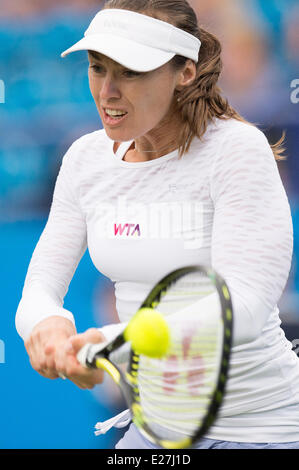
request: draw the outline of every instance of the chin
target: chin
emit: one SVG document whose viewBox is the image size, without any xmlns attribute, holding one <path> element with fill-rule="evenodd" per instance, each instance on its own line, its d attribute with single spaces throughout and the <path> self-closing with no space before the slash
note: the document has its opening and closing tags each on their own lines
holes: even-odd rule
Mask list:
<svg viewBox="0 0 299 470">
<path fill-rule="evenodd" d="M 116 142 L 128 142 L 135 139 L 137 137 L 130 132 L 120 129 L 112 129 L 108 127 L 104 126 L 104 128 L 108 137 Z"/>
</svg>

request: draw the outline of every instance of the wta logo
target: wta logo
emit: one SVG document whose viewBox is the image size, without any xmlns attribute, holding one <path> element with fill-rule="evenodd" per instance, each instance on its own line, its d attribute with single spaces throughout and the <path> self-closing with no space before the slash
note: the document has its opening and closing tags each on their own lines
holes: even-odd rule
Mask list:
<svg viewBox="0 0 299 470">
<path fill-rule="evenodd" d="M 139 224 L 131 224 L 127 223 L 125 224 L 114 224 L 114 235 L 117 236 L 127 236 L 125 237 L 134 236 L 141 236 L 140 228 Z"/>
<path fill-rule="evenodd" d="M 100 238 L 107 239 L 132 241 L 143 240 L 182 240 L 185 249 L 198 249 L 202 247 L 203 243 L 203 231 L 205 210 L 202 203 L 190 201 L 156 202 L 148 204 L 128 201 L 125 195 L 117 198 L 116 204 L 102 202 L 95 212 L 93 216 L 96 221 L 97 233 Z"/>
</svg>

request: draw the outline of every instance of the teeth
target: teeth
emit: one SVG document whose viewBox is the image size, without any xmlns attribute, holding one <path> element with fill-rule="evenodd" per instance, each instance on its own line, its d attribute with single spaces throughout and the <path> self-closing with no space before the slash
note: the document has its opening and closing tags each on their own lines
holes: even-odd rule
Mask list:
<svg viewBox="0 0 299 470">
<path fill-rule="evenodd" d="M 128 113 L 119 110 L 115 110 L 105 109 L 106 113 L 111 116 L 122 116 Z"/>
</svg>

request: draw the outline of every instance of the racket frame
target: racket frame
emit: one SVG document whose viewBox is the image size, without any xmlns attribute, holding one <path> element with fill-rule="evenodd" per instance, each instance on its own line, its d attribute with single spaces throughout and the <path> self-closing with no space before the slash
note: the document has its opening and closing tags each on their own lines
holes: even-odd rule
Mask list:
<svg viewBox="0 0 299 470">
<path fill-rule="evenodd" d="M 120 387 L 132 413 L 132 420 L 142 434 L 151 442 L 163 448 L 172 449 L 190 448 L 201 438 L 206 434 L 215 421 L 225 393 L 225 389 L 228 376 L 233 332 L 233 311 L 231 297 L 228 287 L 224 279 L 217 273 L 213 269 L 198 265 L 184 267 L 174 271 L 166 276 L 157 283 L 148 295 L 139 310 L 143 308 L 156 308 L 160 301 L 163 295 L 165 295 L 170 286 L 189 273 L 201 272 L 209 278 L 217 289 L 221 306 L 221 315 L 223 323 L 223 346 L 218 377 L 207 413 L 200 426 L 191 437 L 185 438 L 179 441 L 163 440 L 151 430 L 143 414 L 138 386 L 138 370 L 140 357 L 136 352 L 131 349 L 128 370 L 125 374 L 117 365 L 108 360 L 111 353 L 125 344 L 124 332 L 117 336 L 113 341 L 108 344 L 98 345 L 98 349 L 95 354 L 90 349 L 86 356 L 86 367 L 101 369 L 105 370 Z M 95 345 L 90 345 L 91 349 Z"/>
</svg>

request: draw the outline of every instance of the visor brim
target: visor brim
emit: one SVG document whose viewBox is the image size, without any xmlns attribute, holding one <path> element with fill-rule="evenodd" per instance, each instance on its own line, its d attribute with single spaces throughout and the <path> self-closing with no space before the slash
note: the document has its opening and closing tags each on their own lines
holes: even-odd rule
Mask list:
<svg viewBox="0 0 299 470">
<path fill-rule="evenodd" d="M 95 34 L 88 36 L 86 36 L 61 54 L 61 58 L 73 52 L 84 50 L 89 50 L 97 52 L 106 56 L 125 67 L 136 72 L 146 72 L 154 70 L 164 65 L 172 59 L 175 55 L 175 53 L 168 52 L 137 43 L 126 38 L 121 37 L 117 38 L 115 35 L 105 34 Z"/>
</svg>

